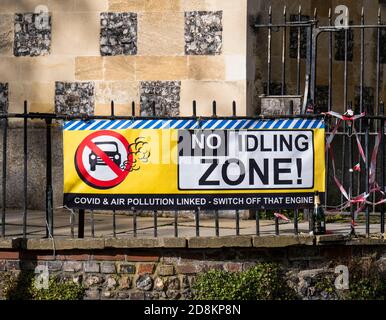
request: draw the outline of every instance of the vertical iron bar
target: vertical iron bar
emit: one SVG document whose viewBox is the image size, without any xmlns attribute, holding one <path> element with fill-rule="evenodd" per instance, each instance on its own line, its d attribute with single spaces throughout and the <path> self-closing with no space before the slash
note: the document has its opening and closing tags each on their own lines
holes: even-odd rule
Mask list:
<svg viewBox="0 0 386 320">
<path fill-rule="evenodd" d="M 347 106 L 348 90 L 348 29 L 344 29 L 344 76 L 343 87 L 344 91 L 343 94 L 343 98 L 344 102 L 343 103 L 344 111 L 347 111 L 348 105 Z M 345 184 L 346 170 L 346 122 L 343 122 L 342 127 L 344 133 L 342 136 L 342 158 L 341 163 L 342 167 L 341 178 L 341 182 L 343 185 Z M 341 203 L 343 203 L 344 199 L 344 197 L 342 193 L 341 195 Z"/>
<path fill-rule="evenodd" d="M 133 236 L 136 237 L 137 237 L 137 213 L 136 209 L 132 208 L 133 216 Z"/>
<path fill-rule="evenodd" d="M 23 181 L 24 187 L 23 194 L 24 192 L 23 211 L 23 238 L 26 238 L 27 230 L 27 208 L 28 194 L 27 196 L 28 188 L 27 184 L 28 182 L 27 178 L 28 172 L 27 166 L 28 154 L 28 150 L 27 145 L 28 141 L 27 130 L 27 114 L 28 110 L 27 101 L 24 101 L 24 119 L 23 123 L 24 135 L 24 160 L 24 170 Z"/>
<path fill-rule="evenodd" d="M 329 39 L 328 51 L 329 49 L 328 57 L 329 61 L 328 66 L 328 111 L 332 111 L 332 74 L 333 70 L 332 66 L 333 62 L 332 57 L 332 32 L 329 32 Z M 328 205 L 329 189 L 329 152 L 326 152 L 325 156 L 326 170 L 326 186 L 325 195 L 324 200 L 325 198 L 324 205 L 326 209 Z M 329 22 L 329 26 L 332 26 L 332 12 L 331 8 L 329 8 L 328 17 Z M 326 120 L 326 132 L 329 132 L 330 128 L 330 122 Z"/>
<path fill-rule="evenodd" d="M 7 163 L 7 144 L 8 122 L 8 118 L 5 118 L 2 120 L 3 124 L 3 137 L 2 168 L 2 228 L 1 233 L 2 237 L 5 237 L 5 233 L 6 213 L 6 185 Z"/>
<path fill-rule="evenodd" d="M 177 237 L 178 237 L 178 213 L 177 209 L 174 213 L 174 236 Z"/>
<path fill-rule="evenodd" d="M 236 213 L 236 235 L 239 236 L 240 234 L 240 215 L 239 210 L 236 210 L 235 215 Z"/>
<path fill-rule="evenodd" d="M 92 210 L 90 211 L 91 225 L 91 235 L 94 239 L 95 235 L 95 229 L 94 214 L 94 210 Z"/>
<path fill-rule="evenodd" d="M 136 115 L 135 108 L 135 103 L 136 102 L 132 101 L 132 108 L 131 112 L 133 117 Z"/>
<path fill-rule="evenodd" d="M 386 183 L 385 178 L 385 122 L 384 120 L 380 120 L 380 126 L 382 135 L 381 136 L 381 181 L 382 191 L 384 192 L 386 191 L 385 187 Z M 385 205 L 381 204 L 380 210 L 381 222 L 380 220 L 381 226 L 381 233 L 384 234 L 385 232 Z M 385 115 L 384 102 L 382 101 L 380 105 L 380 115 L 384 116 Z"/>
<path fill-rule="evenodd" d="M 193 117 L 196 117 L 197 113 L 197 104 L 195 100 L 193 102 Z"/>
<path fill-rule="evenodd" d="M 349 177 L 349 198 L 352 199 L 353 197 L 354 192 L 353 191 L 354 187 L 353 182 L 353 173 L 354 175 L 353 166 L 353 151 L 354 153 L 353 144 L 353 139 L 352 135 L 354 123 L 351 123 L 348 128 L 349 137 L 348 138 L 348 161 L 350 170 Z M 354 225 L 353 223 L 355 219 L 354 212 L 354 206 L 351 202 L 350 205 L 351 226 L 350 234 L 354 235 L 355 233 Z M 352 109 L 351 102 L 349 108 Z"/>
<path fill-rule="evenodd" d="M 284 95 L 285 95 L 285 91 L 286 73 L 286 69 L 285 71 L 286 65 L 286 34 L 287 30 L 286 26 L 283 27 L 282 38 L 282 66 L 281 75 L 281 94 Z M 286 22 L 286 6 L 284 6 L 283 17 L 283 22 L 285 26 Z"/>
<path fill-rule="evenodd" d="M 200 235 L 200 207 L 198 207 L 195 211 L 195 221 L 196 233 L 196 237 L 199 237 Z"/>
<path fill-rule="evenodd" d="M 75 237 L 74 226 L 74 212 L 75 211 L 71 210 L 70 217 L 70 228 L 71 238 L 74 238 Z"/>
<path fill-rule="evenodd" d="M 344 106 L 344 110 L 347 110 L 347 106 L 348 100 L 347 102 L 348 96 L 348 29 L 344 29 L 344 80 L 343 84 L 344 88 L 344 100 L 343 104 Z"/>
<path fill-rule="evenodd" d="M 216 208 L 215 213 L 215 231 L 217 238 L 219 235 L 219 212 Z"/>
<path fill-rule="evenodd" d="M 328 111 L 331 111 L 332 109 L 332 82 L 333 62 L 333 45 L 332 32 L 329 32 L 329 64 L 328 69 L 329 67 L 328 78 L 328 85 L 329 89 L 328 94 Z M 332 12 L 330 7 L 329 12 L 329 25 L 332 26 Z"/>
<path fill-rule="evenodd" d="M 360 67 L 360 111 L 362 114 L 363 110 L 363 102 L 364 82 L 364 51 L 365 29 L 361 27 L 361 48 Z M 364 12 L 364 8 L 362 6 L 361 15 L 361 26 L 363 26 L 365 22 Z M 361 127 L 362 123 L 360 123 Z"/>
<path fill-rule="evenodd" d="M 260 234 L 260 226 L 259 215 L 259 211 L 257 210 L 255 215 L 256 225 L 256 235 L 259 236 Z"/>
<path fill-rule="evenodd" d="M 46 237 L 53 236 L 53 201 L 52 178 L 52 154 L 51 133 L 52 119 L 46 119 L 46 220 L 47 224 L 46 231 Z"/>
<path fill-rule="evenodd" d="M 276 236 L 280 235 L 279 225 L 279 221 L 278 217 L 275 216 L 275 234 Z"/>
<path fill-rule="evenodd" d="M 267 75 L 267 95 L 270 95 L 271 76 L 271 56 L 272 34 L 272 30 L 270 26 L 268 28 L 268 45 L 267 68 L 268 66 Z M 269 23 L 271 26 L 272 22 L 272 8 L 270 5 L 269 10 Z"/>
<path fill-rule="evenodd" d="M 157 238 L 158 236 L 158 214 L 157 210 L 154 210 L 154 237 Z"/>
<path fill-rule="evenodd" d="M 369 120 L 365 120 L 365 159 L 366 157 L 365 166 L 365 190 L 366 194 L 369 194 Z M 370 205 L 366 204 L 366 210 L 365 208 L 366 216 L 366 235 L 369 236 L 370 234 L 370 215 L 369 206 Z"/>
<path fill-rule="evenodd" d="M 157 238 L 158 236 L 158 214 L 157 210 L 154 210 L 153 213 L 154 231 L 154 237 Z M 156 117 L 156 103 L 157 102 L 153 101 L 152 106 L 152 112 L 154 117 Z"/>
<path fill-rule="evenodd" d="M 84 209 L 80 209 L 79 211 L 78 226 L 78 238 L 84 238 L 84 235 L 85 211 Z"/>
<path fill-rule="evenodd" d="M 298 221 L 299 211 L 300 210 L 296 209 L 294 211 L 294 234 L 297 235 L 298 235 L 299 232 L 298 227 Z"/>
<path fill-rule="evenodd" d="M 296 86 L 296 94 L 299 95 L 300 95 L 300 84 L 301 64 L 301 35 L 302 29 L 299 25 L 298 29 L 297 38 L 297 61 Z M 301 21 L 301 16 L 302 8 L 303 7 L 299 6 L 298 19 L 299 24 Z"/>
<path fill-rule="evenodd" d="M 318 33 L 314 33 L 314 24 L 311 24 L 307 37 L 308 43 L 309 41 L 308 48 L 309 52 L 308 53 L 308 68 L 307 73 L 311 76 L 310 81 L 310 91 L 309 89 L 310 95 L 310 99 L 314 104 L 315 100 L 316 78 L 316 73 L 317 67 L 316 69 L 317 55 L 317 39 Z M 317 11 L 315 7 L 314 14 L 314 21 L 316 21 L 317 17 Z"/>
<path fill-rule="evenodd" d="M 212 103 L 212 117 L 217 117 L 217 103 L 218 102 L 214 101 Z"/>
<path fill-rule="evenodd" d="M 115 110 L 114 101 L 111 101 L 111 117 L 114 117 L 115 115 Z"/>
<path fill-rule="evenodd" d="M 116 237 L 116 211 L 114 208 L 113 213 L 113 237 Z"/>
<path fill-rule="evenodd" d="M 373 114 L 378 115 L 379 113 L 380 91 L 380 77 L 381 73 L 380 66 L 380 33 L 381 29 L 377 27 L 377 47 L 376 76 L 376 96 L 375 113 Z M 381 25 L 381 10 L 379 7 L 378 14 L 378 19 L 377 21 L 378 25 Z M 376 121 L 376 125 L 375 127 L 377 132 L 377 127 L 378 125 Z"/>
<path fill-rule="evenodd" d="M 236 235 L 239 236 L 240 234 L 240 214 L 239 210 L 236 210 L 235 214 L 236 222 Z M 235 117 L 237 116 L 237 112 L 236 101 L 233 101 L 232 104 L 232 116 Z"/>
<path fill-rule="evenodd" d="M 360 68 L 360 91 L 359 112 L 362 113 L 363 111 L 363 107 L 364 87 L 364 52 L 365 48 L 364 46 L 365 36 L 365 32 L 364 28 L 361 28 L 361 47 Z M 361 182 L 362 172 L 358 172 L 357 175 L 357 194 L 359 195 L 361 192 Z M 365 22 L 364 9 L 362 6 L 361 13 L 361 26 L 363 26 Z M 359 132 L 362 133 L 362 121 L 359 121 Z M 363 142 L 363 138 L 361 134 L 359 138 L 361 145 Z M 359 163 L 361 162 L 361 158 L 359 155 L 358 160 L 359 158 Z M 359 208 L 359 203 L 358 206 Z"/>
</svg>

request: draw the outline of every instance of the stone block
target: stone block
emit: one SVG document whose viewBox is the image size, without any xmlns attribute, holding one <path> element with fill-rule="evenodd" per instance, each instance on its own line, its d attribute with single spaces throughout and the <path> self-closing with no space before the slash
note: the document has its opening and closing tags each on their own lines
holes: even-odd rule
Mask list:
<svg viewBox="0 0 386 320">
<path fill-rule="evenodd" d="M 0 12 L 3 13 L 15 13 L 16 11 L 16 4 L 17 2 L 13 0 L 3 0 L 1 1 L 0 2 Z"/>
<path fill-rule="evenodd" d="M 184 55 L 184 16 L 182 12 L 163 12 L 162 14 L 158 13 L 143 13 L 139 14 L 138 19 L 139 28 L 138 33 L 138 55 L 143 56 L 143 55 L 154 56 L 169 56 Z"/>
<path fill-rule="evenodd" d="M 318 235 L 314 238 L 316 238 L 316 243 L 317 245 L 322 244 L 329 244 L 339 242 L 343 242 L 346 240 L 346 236 L 342 234 L 332 234 L 330 235 Z"/>
<path fill-rule="evenodd" d="M 228 262 L 229 263 L 225 263 L 224 268 L 226 271 L 233 272 L 238 272 L 242 271 L 242 265 L 243 267 L 242 263 L 238 263 Z"/>
<path fill-rule="evenodd" d="M 278 248 L 283 247 L 287 247 L 301 245 L 306 245 L 304 244 L 312 245 L 313 243 L 313 237 L 305 237 L 286 235 L 282 235 L 278 236 L 254 236 L 253 239 L 253 246 L 255 247 Z"/>
<path fill-rule="evenodd" d="M 225 80 L 225 72 L 226 70 L 225 66 L 224 57 L 220 56 L 188 56 L 189 69 L 189 73 L 188 78 L 191 80 Z M 243 67 L 246 68 L 246 65 Z"/>
<path fill-rule="evenodd" d="M 145 299 L 145 295 L 144 292 L 139 291 L 135 291 L 130 293 L 130 300 L 143 300 Z"/>
<path fill-rule="evenodd" d="M 180 103 L 181 81 L 146 81 L 140 83 L 140 93 L 141 115 L 144 116 L 153 116 L 153 105 L 155 102 L 155 115 L 160 116 L 178 116 L 180 113 L 179 109 L 180 107 Z"/>
<path fill-rule="evenodd" d="M 136 282 L 136 287 L 141 290 L 145 291 L 149 291 L 152 289 L 153 285 L 153 280 L 149 275 L 145 274 L 140 276 L 139 277 Z"/>
<path fill-rule="evenodd" d="M 145 10 L 146 1 L 140 0 L 109 0 L 109 6 L 108 10 L 110 11 L 119 12 L 140 12 Z"/>
<path fill-rule="evenodd" d="M 55 95 L 55 107 L 56 113 L 70 115 L 93 115 L 95 106 L 95 86 L 93 82 L 56 82 Z"/>
<path fill-rule="evenodd" d="M 145 1 L 144 0 L 145 4 L 144 10 L 147 12 L 155 12 L 174 11 L 180 11 L 181 9 L 180 0 L 161 0 L 155 1 L 147 0 L 149 1 Z"/>
<path fill-rule="evenodd" d="M 185 12 L 185 55 L 218 55 L 222 53 L 222 34 L 223 28 L 222 23 L 223 11 L 191 11 L 189 12 Z"/>
<path fill-rule="evenodd" d="M 119 279 L 118 284 L 119 282 L 119 288 L 122 289 L 130 289 L 131 287 L 132 280 L 129 276 L 125 275 L 122 275 Z"/>
<path fill-rule="evenodd" d="M 4 260 L 0 260 L 0 271 L 6 271 L 6 261 Z"/>
<path fill-rule="evenodd" d="M 101 23 L 100 46 L 100 51 L 102 56 L 131 55 L 136 55 L 137 51 L 137 14 L 135 13 L 126 12 L 120 13 L 105 12 L 101 14 Z"/>
<path fill-rule="evenodd" d="M 188 248 L 216 248 L 237 247 L 252 247 L 252 241 L 250 236 L 230 236 L 228 237 L 196 237 L 188 239 Z"/>
<path fill-rule="evenodd" d="M 62 12 L 56 15 L 53 21 L 52 32 L 53 36 L 52 41 L 52 49 L 51 51 L 52 55 L 90 56 L 100 56 L 100 12 L 93 12 L 89 11 L 87 12 Z"/>
<path fill-rule="evenodd" d="M 19 247 L 21 239 L 16 239 L 18 238 L 13 239 L 9 238 L 4 238 L 6 239 L 0 239 L 0 248 L 3 249 L 16 249 Z M 1 83 L 0 85 L 0 98 L 1 96 Z M 0 102 L 1 104 L 1 100 Z"/>
<path fill-rule="evenodd" d="M 105 69 L 104 74 L 104 80 L 111 81 L 109 80 L 114 80 L 131 81 L 135 80 L 135 69 L 136 57 L 124 56 L 116 56 L 112 57 L 104 57 L 105 64 L 104 65 Z"/>
<path fill-rule="evenodd" d="M 7 271 L 13 271 L 22 269 L 20 267 L 20 261 L 16 261 L 8 260 L 6 263 L 6 267 Z"/>
<path fill-rule="evenodd" d="M 104 62 L 102 57 L 75 57 L 75 76 L 76 80 L 103 80 L 103 74 Z"/>
<path fill-rule="evenodd" d="M 145 274 L 153 274 L 155 268 L 155 264 L 139 264 L 138 268 L 138 272 L 136 272 L 140 275 Z"/>
<path fill-rule="evenodd" d="M 135 274 L 136 270 L 135 264 L 125 263 L 119 263 L 118 266 L 118 273 L 131 274 Z"/>
<path fill-rule="evenodd" d="M 201 267 L 200 267 L 196 264 L 190 263 L 192 264 L 185 264 L 177 265 L 176 268 L 176 273 L 179 274 L 195 274 L 200 272 L 201 271 Z"/>
<path fill-rule="evenodd" d="M 14 29 L 14 16 L 9 14 L 0 14 L 0 56 L 11 56 L 13 53 L 13 49 Z"/>
<path fill-rule="evenodd" d="M 211 116 L 212 112 L 211 108 L 204 107 L 212 104 L 213 100 L 217 102 L 217 114 L 223 116 L 228 116 L 232 115 L 232 101 L 235 101 L 237 105 L 237 114 L 241 116 L 246 114 L 246 85 L 245 81 L 199 81 L 190 80 L 181 82 L 181 101 L 180 116 L 191 116 L 192 112 L 192 101 L 195 100 L 198 106 L 198 113 L 202 116 Z"/>
<path fill-rule="evenodd" d="M 62 261 L 49 261 L 46 263 L 41 263 L 41 265 L 45 265 L 47 266 L 49 271 L 60 271 L 63 267 L 63 271 L 69 271 L 64 269 L 65 262 L 64 265 Z M 71 266 L 67 265 L 67 269 L 68 268 Z M 80 269 L 79 269 L 75 271 L 80 271 Z M 76 267 L 76 266 L 77 265 L 73 266 Z"/>
<path fill-rule="evenodd" d="M 188 70 L 187 57 L 165 57 L 167 56 L 151 57 L 144 56 L 140 57 L 137 57 L 136 72 L 136 76 L 137 80 L 184 80 L 188 78 Z"/>
<path fill-rule="evenodd" d="M 99 300 L 101 295 L 100 290 L 99 290 L 95 288 L 95 289 L 86 290 L 85 293 L 85 299 L 88 300 L 88 299 L 91 300 Z"/>
<path fill-rule="evenodd" d="M 116 268 L 115 263 L 109 262 L 102 262 L 101 265 L 101 271 L 102 273 L 111 274 L 116 273 Z"/>
<path fill-rule="evenodd" d="M 39 14 L 31 13 L 27 13 L 23 14 L 15 14 L 14 35 L 14 56 L 42 56 L 50 54 L 51 46 L 51 17 L 49 13 L 43 13 Z"/>
<path fill-rule="evenodd" d="M 150 238 L 146 239 L 145 237 L 144 239 L 138 238 L 106 238 L 105 241 L 105 246 L 108 248 L 151 248 L 160 247 L 159 240 L 160 239 Z"/>
<path fill-rule="evenodd" d="M 161 246 L 165 248 L 186 248 L 187 246 L 187 240 L 184 238 L 172 237 L 174 238 L 162 238 L 161 241 Z"/>
<path fill-rule="evenodd" d="M 161 276 L 170 276 L 174 275 L 174 266 L 172 265 L 160 265 L 158 269 L 158 274 Z"/>
<path fill-rule="evenodd" d="M 78 272 L 82 270 L 83 268 L 83 264 L 82 262 L 74 261 L 65 261 L 63 265 L 63 271 L 68 272 Z"/>
<path fill-rule="evenodd" d="M 222 53 L 225 55 L 241 55 L 246 56 L 247 44 L 247 32 L 246 28 L 248 23 L 247 10 L 242 10 L 240 7 L 233 10 L 224 10 L 222 20 L 223 24 Z"/>
<path fill-rule="evenodd" d="M 108 0 L 97 0 L 99 1 L 91 0 L 74 0 L 74 11 L 77 12 L 89 12 L 91 11 L 100 12 L 108 10 Z"/>
<path fill-rule="evenodd" d="M 61 250 L 82 249 L 104 249 L 104 239 L 55 239 L 55 246 L 56 250 Z M 22 244 L 23 249 L 32 250 L 53 250 L 53 243 L 51 239 L 34 239 L 30 238 L 26 242 Z"/>
<path fill-rule="evenodd" d="M 38 57 L 40 58 L 26 57 L 14 58 L 15 60 L 9 62 L 13 63 L 17 62 L 19 79 L 23 81 L 33 81 L 43 83 L 47 82 L 62 81 L 71 81 L 75 80 L 75 60 L 73 57 L 65 56 L 59 56 L 49 55 L 51 56 Z"/>
<path fill-rule="evenodd" d="M 90 261 L 88 262 L 84 262 L 84 271 L 87 273 L 99 273 L 100 271 L 100 264 L 96 262 L 92 262 Z"/>
</svg>

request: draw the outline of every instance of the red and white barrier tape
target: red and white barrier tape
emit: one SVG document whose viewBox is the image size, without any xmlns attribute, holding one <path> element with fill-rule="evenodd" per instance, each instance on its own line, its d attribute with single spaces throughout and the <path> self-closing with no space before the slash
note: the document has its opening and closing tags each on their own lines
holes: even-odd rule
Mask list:
<svg viewBox="0 0 386 320">
<path fill-rule="evenodd" d="M 333 170 L 333 178 L 339 190 L 347 201 L 340 206 L 336 207 L 340 211 L 342 211 L 354 204 L 361 204 L 354 213 L 355 217 L 368 205 L 375 205 L 375 206 L 386 203 L 385 193 L 379 186 L 376 181 L 377 158 L 382 137 L 381 129 L 377 134 L 369 168 L 369 183 L 370 189 L 369 193 L 363 193 L 355 197 L 350 197 L 348 193 L 339 179 L 336 174 L 336 169 L 334 156 L 332 150 L 332 142 L 343 121 L 348 121 L 348 124 L 352 129 L 356 139 L 358 149 L 360 156 L 364 163 L 366 163 L 366 157 L 357 132 L 353 123 L 354 121 L 364 117 L 366 113 L 362 113 L 358 115 L 353 115 L 352 111 L 348 112 L 344 115 L 331 111 L 323 114 L 340 119 L 339 120 L 333 129 L 330 135 L 326 140 L 326 152 L 329 151 Z M 367 200 L 371 193 L 374 193 L 379 191 L 382 195 L 381 200 L 376 203 L 371 202 Z M 353 167 L 354 171 L 360 172 L 360 162 Z M 355 227 L 355 219 L 350 223 Z"/>
</svg>

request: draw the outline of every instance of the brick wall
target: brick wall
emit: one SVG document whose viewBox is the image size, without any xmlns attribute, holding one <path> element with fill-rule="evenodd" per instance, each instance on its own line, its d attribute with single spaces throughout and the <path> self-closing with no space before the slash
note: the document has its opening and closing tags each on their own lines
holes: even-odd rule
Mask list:
<svg viewBox="0 0 386 320">
<path fill-rule="evenodd" d="M 86 289 L 84 299 L 192 299 L 192 287 L 197 275 L 212 269 L 240 272 L 252 267 L 260 262 L 275 262 L 281 264 L 293 283 L 292 285 L 304 299 L 320 298 L 313 287 L 317 277 L 334 277 L 335 267 L 341 264 L 349 264 L 354 258 L 364 260 L 372 258 L 386 277 L 386 249 L 384 240 L 374 239 L 345 240 L 344 236 L 300 237 L 289 236 L 273 237 L 244 237 L 207 238 L 135 239 L 111 239 L 55 240 L 56 250 L 54 254 L 51 240 L 29 240 L 25 243 L 22 239 L 6 240 L 0 241 L 0 273 L 7 272 L 17 274 L 21 272 L 32 271 L 39 265 L 47 266 L 50 274 L 79 283 Z"/>
</svg>

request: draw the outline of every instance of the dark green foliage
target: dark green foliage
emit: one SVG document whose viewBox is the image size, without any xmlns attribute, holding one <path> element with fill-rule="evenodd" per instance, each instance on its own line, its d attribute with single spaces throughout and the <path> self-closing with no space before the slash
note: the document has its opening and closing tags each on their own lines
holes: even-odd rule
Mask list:
<svg viewBox="0 0 386 320">
<path fill-rule="evenodd" d="M 194 285 L 195 299 L 200 300 L 281 300 L 294 299 L 296 295 L 287 285 L 284 273 L 278 265 L 271 263 L 263 263 L 243 272 L 237 273 L 215 270 L 210 270 L 209 272 L 199 275 Z"/>
<path fill-rule="evenodd" d="M 39 289 L 35 287 L 35 276 L 33 272 L 23 272 L 18 275 L 8 274 L 4 280 L 5 285 L 3 290 L 3 294 L 6 299 L 13 300 L 78 300 L 83 299 L 84 293 L 82 286 L 72 281 L 65 281 L 55 277 L 51 277 L 49 280 L 49 289 Z"/>
</svg>

